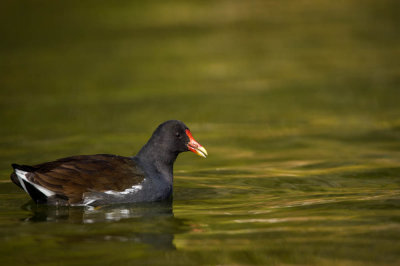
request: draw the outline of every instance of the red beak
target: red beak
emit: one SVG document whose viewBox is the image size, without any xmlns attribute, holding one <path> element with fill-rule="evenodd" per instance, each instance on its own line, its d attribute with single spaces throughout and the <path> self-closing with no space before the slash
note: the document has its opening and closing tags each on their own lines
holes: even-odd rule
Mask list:
<svg viewBox="0 0 400 266">
<path fill-rule="evenodd" d="M 196 141 L 193 137 L 189 129 L 186 129 L 186 133 L 189 139 L 189 143 L 187 145 L 188 149 L 193 152 L 200 156 L 204 157 L 205 159 L 208 154 L 205 148 Z"/>
</svg>

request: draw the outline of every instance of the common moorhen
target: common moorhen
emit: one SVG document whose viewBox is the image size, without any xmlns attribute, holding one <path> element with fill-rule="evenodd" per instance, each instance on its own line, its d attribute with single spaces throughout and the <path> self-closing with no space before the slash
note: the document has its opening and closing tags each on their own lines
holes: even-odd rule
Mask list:
<svg viewBox="0 0 400 266">
<path fill-rule="evenodd" d="M 32 166 L 12 164 L 14 171 L 11 175 L 11 180 L 28 193 L 35 202 L 56 205 L 88 205 L 95 206 L 114 203 L 149 202 L 170 199 L 173 191 L 173 165 L 179 153 L 187 151 L 191 151 L 203 157 L 208 155 L 206 149 L 194 140 L 190 131 L 183 122 L 175 120 L 169 120 L 158 126 L 149 140 L 135 156 L 127 157 L 105 154 L 73 156 Z"/>
</svg>

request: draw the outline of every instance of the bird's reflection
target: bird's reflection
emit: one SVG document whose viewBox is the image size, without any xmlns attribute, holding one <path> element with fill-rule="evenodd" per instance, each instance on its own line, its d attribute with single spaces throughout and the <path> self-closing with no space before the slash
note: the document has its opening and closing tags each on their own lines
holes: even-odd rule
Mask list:
<svg viewBox="0 0 400 266">
<path fill-rule="evenodd" d="M 41 204 L 36 204 L 32 201 L 31 201 L 22 206 L 22 209 L 29 211 L 30 215 L 24 220 L 28 222 L 67 222 L 88 224 L 93 223 L 108 222 L 119 221 L 123 219 L 135 218 L 166 217 L 173 217 L 172 202 L 157 202 L 147 203 L 125 204 L 106 205 L 97 207 L 87 206 L 76 206 L 72 207 L 58 206 L 53 206 Z"/>
<path fill-rule="evenodd" d="M 60 223 L 70 223 L 86 225 L 100 223 L 107 223 L 116 222 L 121 225 L 121 231 L 112 234 L 100 232 L 93 237 L 93 234 L 86 236 L 92 240 L 131 242 L 149 244 L 154 248 L 169 249 L 175 249 L 173 242 L 174 234 L 183 232 L 187 230 L 184 220 L 175 218 L 173 213 L 172 202 L 161 202 L 151 203 L 131 204 L 111 205 L 95 207 L 66 207 L 42 205 L 38 205 L 33 202 L 29 202 L 21 207 L 29 212 L 29 216 L 23 219 L 24 222 L 33 223 L 41 222 Z"/>
</svg>

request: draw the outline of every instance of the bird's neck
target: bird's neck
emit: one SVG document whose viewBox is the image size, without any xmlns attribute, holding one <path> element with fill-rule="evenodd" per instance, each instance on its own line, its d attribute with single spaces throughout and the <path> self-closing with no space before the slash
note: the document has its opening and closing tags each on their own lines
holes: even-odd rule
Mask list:
<svg viewBox="0 0 400 266">
<path fill-rule="evenodd" d="M 135 157 L 139 161 L 140 165 L 145 169 L 142 170 L 148 171 L 149 177 L 154 178 L 161 178 L 169 183 L 173 183 L 173 165 L 179 153 L 170 152 L 166 149 L 158 145 L 151 140 L 146 144 L 145 144 Z"/>
</svg>

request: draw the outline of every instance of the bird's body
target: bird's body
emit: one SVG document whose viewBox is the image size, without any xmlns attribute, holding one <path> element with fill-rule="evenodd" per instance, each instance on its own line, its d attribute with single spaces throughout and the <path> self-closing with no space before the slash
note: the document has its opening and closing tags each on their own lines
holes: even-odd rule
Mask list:
<svg viewBox="0 0 400 266">
<path fill-rule="evenodd" d="M 23 189 L 37 202 L 58 205 L 101 205 L 115 203 L 146 202 L 165 200 L 171 198 L 173 190 L 173 165 L 179 153 L 190 150 L 204 157 L 208 154 L 205 149 L 193 139 L 189 130 L 181 121 L 171 120 L 160 125 L 135 157 L 127 157 L 105 154 L 72 156 L 54 161 L 31 166 L 13 164 L 14 171 L 11 175 L 11 180 Z"/>
</svg>

